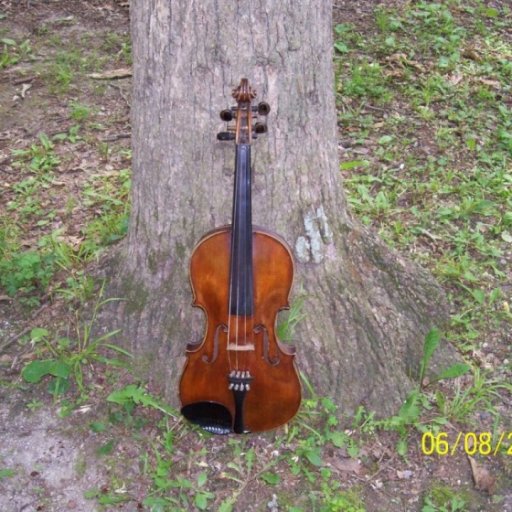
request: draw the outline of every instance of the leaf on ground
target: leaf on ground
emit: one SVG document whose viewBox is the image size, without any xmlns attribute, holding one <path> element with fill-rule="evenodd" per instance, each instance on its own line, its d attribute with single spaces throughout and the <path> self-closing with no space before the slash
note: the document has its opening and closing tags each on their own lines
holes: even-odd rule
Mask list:
<svg viewBox="0 0 512 512">
<path fill-rule="evenodd" d="M 463 75 L 460 73 L 454 73 L 448 77 L 448 82 L 453 86 L 455 86 L 459 84 L 463 79 Z"/>
<path fill-rule="evenodd" d="M 31 341 L 35 342 L 39 341 L 44 338 L 49 336 L 49 332 L 47 329 L 41 328 L 35 328 L 31 330 L 30 335 Z"/>
<path fill-rule="evenodd" d="M 54 395 L 63 395 L 69 390 L 70 386 L 70 382 L 67 378 L 57 377 L 56 379 L 52 379 L 48 386 L 48 391 Z"/>
<path fill-rule="evenodd" d="M 479 81 L 483 84 L 493 88 L 499 89 L 501 88 L 501 84 L 500 82 L 496 80 L 492 80 L 483 78 L 480 78 Z"/>
<path fill-rule="evenodd" d="M 315 449 L 311 449 L 307 451 L 306 451 L 305 455 L 309 462 L 313 465 L 319 467 L 323 465 L 323 463 L 319 450 Z"/>
<path fill-rule="evenodd" d="M 280 475 L 277 474 L 272 472 L 266 472 L 262 473 L 260 478 L 266 483 L 269 485 L 278 485 L 281 481 Z"/>
<path fill-rule="evenodd" d="M 512 235 L 507 231 L 503 231 L 501 234 L 501 239 L 508 243 L 512 243 Z"/>
<path fill-rule="evenodd" d="M 441 335 L 439 330 L 433 327 L 427 334 L 425 338 L 424 347 L 424 353 L 423 358 L 426 366 L 427 365 L 436 349 L 441 339 Z"/>
<path fill-rule="evenodd" d="M 24 367 L 21 373 L 24 380 L 30 383 L 36 383 L 40 381 L 43 376 L 50 375 L 65 379 L 69 376 L 70 368 L 67 364 L 61 361 L 51 359 L 49 360 L 37 360 L 31 362 Z"/>
<path fill-rule="evenodd" d="M 414 474 L 413 471 L 409 470 L 405 470 L 403 471 L 397 470 L 397 477 L 400 479 L 410 479 L 413 475 Z"/>
<path fill-rule="evenodd" d="M 460 377 L 469 371 L 471 367 L 465 363 L 456 363 L 451 366 L 447 368 L 440 372 L 437 376 L 437 380 L 440 380 Z"/>
<path fill-rule="evenodd" d="M 340 169 L 343 170 L 348 170 L 363 166 L 368 166 L 369 162 L 366 160 L 350 160 L 352 161 L 348 161 L 342 162 L 340 164 Z"/>
<path fill-rule="evenodd" d="M 468 456 L 470 462 L 474 483 L 477 490 L 485 491 L 489 494 L 493 494 L 496 481 L 496 478 L 491 474 L 489 470 L 485 468 L 482 464 L 476 462 L 475 458 Z"/>
<path fill-rule="evenodd" d="M 357 475 L 361 474 L 362 468 L 361 464 L 359 459 L 350 458 L 344 457 L 339 458 L 334 458 L 331 462 L 333 468 L 339 472 L 349 472 L 353 473 Z"/>
<path fill-rule="evenodd" d="M 89 425 L 90 429 L 94 432 L 96 433 L 100 433 L 106 430 L 107 427 L 106 426 L 104 422 L 97 421 L 95 422 L 91 422 Z"/>
<path fill-rule="evenodd" d="M 420 399 L 419 395 L 417 391 L 412 391 L 407 398 L 404 403 L 401 407 L 398 413 L 398 416 L 402 423 L 410 424 L 417 420 L 420 415 L 421 411 L 420 406 Z"/>
</svg>

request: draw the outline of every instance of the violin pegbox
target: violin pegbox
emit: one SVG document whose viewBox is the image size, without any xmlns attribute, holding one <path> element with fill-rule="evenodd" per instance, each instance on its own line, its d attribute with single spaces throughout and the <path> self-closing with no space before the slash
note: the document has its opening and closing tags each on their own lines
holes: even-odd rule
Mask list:
<svg viewBox="0 0 512 512">
<path fill-rule="evenodd" d="M 249 84 L 248 79 L 242 78 L 238 87 L 233 89 L 232 96 L 237 101 L 237 105 L 221 111 L 220 114 L 221 119 L 227 123 L 226 131 L 221 132 L 217 134 L 217 139 L 222 141 L 231 140 L 236 140 L 237 143 L 250 143 L 251 136 L 256 139 L 258 134 L 262 134 L 268 132 L 266 117 L 270 111 L 269 103 L 261 102 L 256 105 L 252 105 L 252 101 L 256 96 L 256 92 Z M 232 122 L 233 120 L 235 124 L 228 124 Z"/>
<path fill-rule="evenodd" d="M 267 116 L 270 111 L 270 105 L 265 102 L 260 102 L 257 106 L 253 106 L 252 109 L 254 118 L 253 131 L 253 137 L 256 138 L 258 134 L 262 134 L 268 132 L 267 121 Z"/>
</svg>

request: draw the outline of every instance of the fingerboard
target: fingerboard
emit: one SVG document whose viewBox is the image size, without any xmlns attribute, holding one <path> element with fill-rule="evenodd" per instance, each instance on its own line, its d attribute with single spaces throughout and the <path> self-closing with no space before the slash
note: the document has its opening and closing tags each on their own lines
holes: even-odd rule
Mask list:
<svg viewBox="0 0 512 512">
<path fill-rule="evenodd" d="M 230 315 L 249 316 L 253 314 L 253 273 L 252 250 L 252 224 L 251 201 L 251 146 L 247 144 L 237 144 L 235 160 L 235 181 L 232 216 L 232 229 L 230 275 Z"/>
</svg>

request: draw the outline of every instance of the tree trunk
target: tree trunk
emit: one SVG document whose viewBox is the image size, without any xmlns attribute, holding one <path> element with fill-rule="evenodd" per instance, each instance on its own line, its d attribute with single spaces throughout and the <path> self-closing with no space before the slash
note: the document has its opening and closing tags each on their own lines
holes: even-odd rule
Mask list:
<svg viewBox="0 0 512 512">
<path fill-rule="evenodd" d="M 347 411 L 361 404 L 380 413 L 391 413 L 412 386 L 417 374 L 425 332 L 445 321 L 446 309 L 441 290 L 426 271 L 403 260 L 397 253 L 391 251 L 350 216 L 342 188 L 337 151 L 336 115 L 333 82 L 330 2 L 305 0 L 300 3 L 270 0 L 226 2 L 204 1 L 133 0 L 131 6 L 133 49 L 133 203 L 129 234 L 119 261 L 116 293 L 126 298 L 118 312 L 124 339 L 139 357 L 143 371 L 164 387 L 169 400 L 177 404 L 177 383 L 182 369 L 186 342 L 201 340 L 204 324 L 202 313 L 191 307 L 188 267 L 192 249 L 204 232 L 230 222 L 234 159 L 234 144 L 216 141 L 216 133 L 225 128 L 217 113 L 232 104 L 231 90 L 246 76 L 258 92 L 257 101 L 266 100 L 273 109 L 268 117 L 269 134 L 258 138 L 253 147 L 253 223 L 278 232 L 291 245 L 297 262 L 293 298 L 304 296 L 303 319 L 294 333 L 298 365 L 318 393 L 331 396 Z"/>
</svg>

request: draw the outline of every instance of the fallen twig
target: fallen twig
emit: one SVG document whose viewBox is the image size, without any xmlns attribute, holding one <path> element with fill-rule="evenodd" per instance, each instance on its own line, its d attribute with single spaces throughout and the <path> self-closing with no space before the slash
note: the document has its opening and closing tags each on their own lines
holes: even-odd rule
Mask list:
<svg viewBox="0 0 512 512">
<path fill-rule="evenodd" d="M 129 68 L 118 68 L 118 69 L 107 71 L 100 73 L 92 73 L 87 75 L 88 78 L 99 80 L 103 80 L 118 79 L 127 78 L 132 76 L 132 70 Z"/>
</svg>

